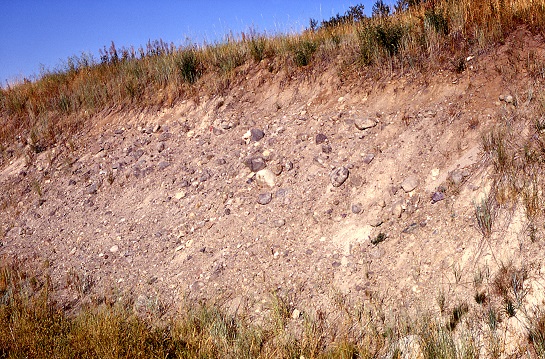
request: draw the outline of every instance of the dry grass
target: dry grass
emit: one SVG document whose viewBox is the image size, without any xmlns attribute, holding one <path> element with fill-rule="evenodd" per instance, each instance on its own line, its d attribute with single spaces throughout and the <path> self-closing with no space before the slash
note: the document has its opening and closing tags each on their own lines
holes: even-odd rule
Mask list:
<svg viewBox="0 0 545 359">
<path fill-rule="evenodd" d="M 299 358 L 398 358 L 402 357 L 439 358 L 477 358 L 501 353 L 502 322 L 509 317 L 522 315 L 517 309 L 511 314 L 505 300 L 509 298 L 515 306 L 524 289 L 524 271 L 511 266 L 501 268 L 487 285 L 490 296 L 496 296 L 494 302 L 474 308 L 463 302 L 445 304 L 451 309 L 438 316 L 419 311 L 417 315 L 399 314 L 393 315 L 376 299 L 365 303 L 353 302 L 341 294 L 334 295 L 335 308 L 329 313 L 307 307 L 299 316 L 292 313 L 297 304 L 289 294 L 273 293 L 263 321 L 258 325 L 248 316 L 249 310 L 242 310 L 236 314 L 229 314 L 219 306 L 187 301 L 174 314 L 166 315 L 156 312 L 144 316 L 138 313 L 131 302 L 121 302 L 107 299 L 82 306 L 68 314 L 53 301 L 49 291 L 52 286 L 47 277 L 30 275 L 14 265 L 5 265 L 0 268 L 0 358 L 33 357 L 75 358 L 86 357 L 113 358 Z M 537 308 L 528 318 L 527 338 L 532 350 L 542 356 L 545 346 L 544 315 Z"/>
<path fill-rule="evenodd" d="M 542 31 L 545 23 L 545 2 L 541 0 L 490 0 L 478 2 L 463 0 L 458 2 L 444 1 L 427 2 L 408 7 L 400 7 L 391 16 L 364 17 L 357 7 L 353 7 L 344 15 L 340 15 L 313 27 L 302 34 L 270 36 L 252 33 L 229 38 L 226 42 L 198 47 L 177 47 L 159 40 L 147 44 L 145 48 L 127 48 L 117 49 L 113 43 L 101 51 L 100 60 L 85 54 L 69 58 L 58 70 L 45 71 L 37 81 L 23 83 L 0 91 L 0 144 L 4 149 L 16 142 L 30 145 L 38 152 L 84 128 L 92 121 L 94 115 L 103 111 L 117 111 L 170 106 L 180 99 L 216 90 L 209 82 L 212 77 L 228 89 L 230 81 L 223 80 L 244 76 L 244 71 L 238 71 L 246 66 L 259 66 L 259 62 L 266 60 L 271 62 L 270 70 L 291 73 L 301 68 L 324 65 L 338 66 L 344 75 L 414 70 L 423 71 L 439 67 L 463 72 L 463 62 L 450 59 L 462 59 L 470 53 L 501 41 L 516 27 L 523 24 L 532 31 Z M 543 66 L 539 66 L 532 72 L 538 75 L 543 73 Z"/>
</svg>

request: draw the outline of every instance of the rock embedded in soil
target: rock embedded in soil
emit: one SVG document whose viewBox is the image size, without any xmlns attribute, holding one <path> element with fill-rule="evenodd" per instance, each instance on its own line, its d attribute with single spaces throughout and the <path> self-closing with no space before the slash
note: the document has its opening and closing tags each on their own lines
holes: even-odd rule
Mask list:
<svg viewBox="0 0 545 359">
<path fill-rule="evenodd" d="M 345 182 L 349 175 L 349 171 L 346 167 L 342 166 L 335 169 L 331 172 L 330 177 L 331 182 L 334 187 L 339 187 Z"/>
<path fill-rule="evenodd" d="M 361 213 L 362 212 L 362 208 L 360 203 L 356 203 L 358 204 L 352 204 L 351 209 L 352 213 L 357 214 Z"/>
<path fill-rule="evenodd" d="M 282 173 L 283 169 L 283 167 L 281 163 L 276 163 L 271 166 L 271 171 L 277 176 L 278 176 Z"/>
<path fill-rule="evenodd" d="M 271 188 L 275 186 L 275 175 L 270 169 L 266 168 L 257 172 L 255 178 L 256 176 L 256 182 L 261 186 L 266 186 L 271 187 Z"/>
<path fill-rule="evenodd" d="M 332 152 L 332 148 L 331 145 L 327 144 L 323 144 L 321 148 L 322 152 L 326 154 L 330 154 Z"/>
<path fill-rule="evenodd" d="M 260 129 L 254 128 L 250 130 L 250 137 L 252 141 L 257 142 L 261 140 L 265 135 L 263 131 Z"/>
<path fill-rule="evenodd" d="M 257 202 L 262 205 L 266 205 L 270 203 L 272 200 L 272 194 L 270 193 L 262 193 L 258 195 L 258 200 Z"/>
<path fill-rule="evenodd" d="M 440 191 L 433 193 L 432 198 L 432 203 L 435 203 L 441 201 L 445 199 L 445 194 L 442 192 L 438 192 Z"/>
<path fill-rule="evenodd" d="M 356 118 L 354 122 L 355 125 L 358 130 L 365 130 L 373 127 L 377 125 L 377 123 L 375 120 L 368 118 Z"/>
<path fill-rule="evenodd" d="M 86 188 L 86 193 L 89 194 L 96 194 L 97 192 L 97 185 L 96 183 L 92 183 L 91 185 Z"/>
<path fill-rule="evenodd" d="M 266 167 L 265 160 L 261 157 L 257 157 L 253 158 L 249 158 L 245 161 L 245 165 L 253 172 L 257 172 L 262 169 Z"/>
<path fill-rule="evenodd" d="M 469 172 L 466 170 L 456 169 L 449 174 L 449 179 L 452 184 L 457 185 L 461 184 L 464 181 L 465 177 L 469 177 Z"/>
<path fill-rule="evenodd" d="M 401 186 L 405 192 L 410 192 L 414 190 L 418 185 L 419 183 L 418 179 L 414 176 L 411 176 L 407 178 L 402 182 Z"/>
<path fill-rule="evenodd" d="M 277 228 L 283 227 L 285 224 L 285 220 L 283 219 L 277 219 L 272 222 L 272 227 Z"/>
<path fill-rule="evenodd" d="M 375 156 L 374 154 L 367 154 L 363 156 L 363 162 L 366 164 L 370 164 L 373 160 Z"/>
<path fill-rule="evenodd" d="M 315 141 L 317 145 L 326 142 L 328 138 L 327 137 L 325 134 L 319 133 L 318 133 L 315 138 Z"/>
</svg>

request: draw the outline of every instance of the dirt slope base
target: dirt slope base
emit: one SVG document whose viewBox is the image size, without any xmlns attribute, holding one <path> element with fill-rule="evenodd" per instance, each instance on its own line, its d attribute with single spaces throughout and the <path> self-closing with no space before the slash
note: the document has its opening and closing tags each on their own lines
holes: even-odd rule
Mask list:
<svg viewBox="0 0 545 359">
<path fill-rule="evenodd" d="M 57 298 L 69 308 L 102 298 L 133 297 L 136 310 L 145 310 L 160 301 L 174 308 L 185 298 L 213 300 L 233 312 L 243 309 L 260 319 L 268 315 L 273 292 L 291 299 L 292 307 L 304 313 L 320 308 L 335 317 L 336 298 L 384 305 L 390 318 L 425 311 L 451 320 L 453 316 L 469 322 L 485 323 L 491 310 L 498 314 L 498 323 L 508 335 L 502 338 L 505 352 L 523 350 L 526 342 L 526 318 L 544 303 L 543 227 L 530 225 L 523 204 L 496 206 L 495 216 L 486 217 L 483 199 L 494 198 L 494 166 L 482 150 L 482 136 L 500 123 L 508 123 L 521 136 L 531 136 L 543 93 L 535 77 L 510 57 L 532 53 L 536 61 L 543 58 L 538 39 L 526 35 L 524 43 L 516 35 L 497 50 L 468 58 L 467 69 L 461 74 L 444 71 L 423 75 L 395 75 L 378 83 L 365 80 L 340 82 L 334 70 L 297 79 L 282 87 L 278 79 L 257 68 L 244 87 L 238 87 L 224 96 L 185 101 L 155 114 L 110 115 L 83 137 L 38 154 L 10 158 L 0 172 L 3 194 L 1 257 L 48 267 Z"/>
</svg>

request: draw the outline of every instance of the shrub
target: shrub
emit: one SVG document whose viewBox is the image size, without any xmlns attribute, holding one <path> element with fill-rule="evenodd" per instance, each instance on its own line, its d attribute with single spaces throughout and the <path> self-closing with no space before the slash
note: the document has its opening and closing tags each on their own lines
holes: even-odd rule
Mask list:
<svg viewBox="0 0 545 359">
<path fill-rule="evenodd" d="M 313 41 L 309 40 L 301 40 L 295 44 L 293 49 L 294 57 L 294 61 L 297 66 L 301 67 L 306 66 L 310 63 L 312 56 L 317 49 L 317 43 Z"/>
<path fill-rule="evenodd" d="M 193 49 L 187 49 L 176 56 L 176 60 L 175 61 L 180 75 L 183 80 L 184 81 L 191 84 L 195 83 L 201 75 L 200 64 L 197 55 L 196 51 Z"/>
</svg>

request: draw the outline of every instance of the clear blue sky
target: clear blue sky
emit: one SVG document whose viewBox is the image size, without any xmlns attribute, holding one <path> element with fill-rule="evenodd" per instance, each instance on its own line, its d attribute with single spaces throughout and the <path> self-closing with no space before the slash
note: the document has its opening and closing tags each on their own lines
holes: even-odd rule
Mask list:
<svg viewBox="0 0 545 359">
<path fill-rule="evenodd" d="M 370 14 L 373 1 L 327 0 L 318 1 L 280 0 L 260 1 L 242 0 L 238 1 L 158 0 L 141 1 L 101 0 L 0 0 L 0 84 L 39 74 L 42 65 L 47 69 L 54 69 L 70 56 L 88 52 L 98 58 L 98 50 L 114 41 L 117 47 L 145 45 L 147 41 L 159 39 L 179 45 L 190 43 L 214 42 L 222 39 L 230 31 L 237 34 L 252 27 L 260 32 L 275 33 L 295 32 L 307 27 L 310 17 L 319 20 L 328 19 L 338 13 L 344 13 L 351 5 L 364 4 L 366 14 Z"/>
</svg>

